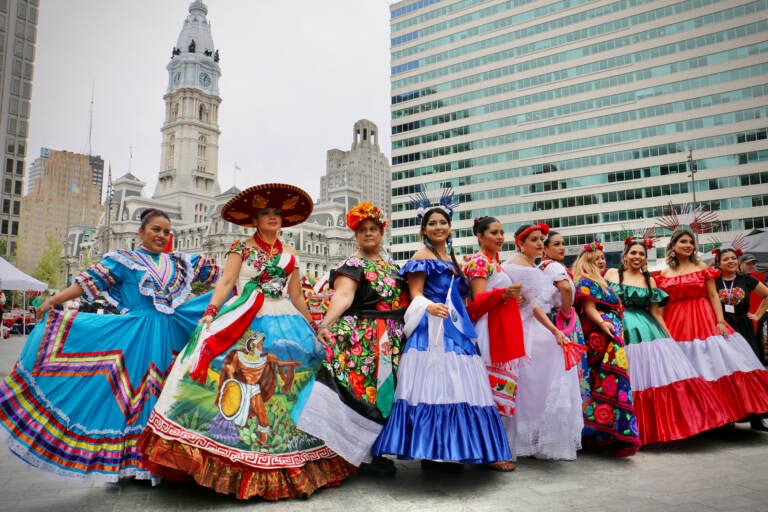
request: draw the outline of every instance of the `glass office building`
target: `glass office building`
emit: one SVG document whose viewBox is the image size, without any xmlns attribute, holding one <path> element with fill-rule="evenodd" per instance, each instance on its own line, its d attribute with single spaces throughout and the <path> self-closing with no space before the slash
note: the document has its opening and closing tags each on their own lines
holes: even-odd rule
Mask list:
<svg viewBox="0 0 768 512">
<path fill-rule="evenodd" d="M 473 253 L 478 248 L 471 230 L 473 219 L 485 215 L 498 216 L 508 233 L 506 250 L 513 249 L 511 233 L 522 223 L 545 222 L 565 236 L 571 253 L 595 237 L 607 243 L 608 250 L 619 251 L 628 230 L 650 225 L 672 205 L 697 204 L 718 212 L 722 227 L 716 235 L 700 237 L 702 245 L 729 241 L 738 234 L 767 227 L 768 213 L 768 0 L 594 1 L 407 0 L 391 5 L 392 256 L 401 262 L 421 246 L 410 198 L 420 190 L 433 194 L 451 186 L 461 203 L 453 220 L 456 252 Z"/>
</svg>

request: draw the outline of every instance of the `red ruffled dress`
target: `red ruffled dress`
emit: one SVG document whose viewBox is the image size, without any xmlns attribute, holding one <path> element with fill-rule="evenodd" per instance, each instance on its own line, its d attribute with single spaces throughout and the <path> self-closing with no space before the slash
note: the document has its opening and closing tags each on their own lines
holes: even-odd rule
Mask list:
<svg viewBox="0 0 768 512">
<path fill-rule="evenodd" d="M 664 311 L 664 318 L 672 337 L 679 345 L 697 372 L 713 384 L 712 389 L 715 396 L 721 403 L 728 421 L 738 421 L 751 415 L 768 413 L 768 372 L 759 361 L 743 336 L 727 325 L 728 334 L 725 338 L 718 333 L 716 316 L 707 295 L 707 280 L 718 278 L 721 272 L 714 268 L 707 268 L 692 273 L 670 277 L 658 276 L 656 280 L 659 287 L 669 294 L 670 300 Z"/>
</svg>

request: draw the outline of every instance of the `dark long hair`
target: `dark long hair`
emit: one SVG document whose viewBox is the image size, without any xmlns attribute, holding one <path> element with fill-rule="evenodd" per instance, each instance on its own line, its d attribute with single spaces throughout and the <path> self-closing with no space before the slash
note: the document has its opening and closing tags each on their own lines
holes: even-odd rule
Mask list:
<svg viewBox="0 0 768 512">
<path fill-rule="evenodd" d="M 158 217 L 162 217 L 171 222 L 169 216 L 163 211 L 159 209 L 155 208 L 148 208 L 141 213 L 140 218 L 141 224 L 139 229 L 143 230 L 151 219 Z"/>
<path fill-rule="evenodd" d="M 733 248 L 729 247 L 718 251 L 715 258 L 715 263 L 714 263 L 717 268 L 720 268 L 721 260 L 722 256 L 726 253 L 732 253 L 737 256 L 737 263 L 739 260 L 739 253 Z M 737 266 L 737 273 L 741 273 L 738 264 Z"/>
<path fill-rule="evenodd" d="M 474 219 L 473 228 L 473 235 L 479 236 L 485 233 L 488 229 L 491 224 L 495 222 L 499 222 L 497 218 L 489 216 L 485 216 Z"/>
<path fill-rule="evenodd" d="M 425 230 L 430 217 L 435 213 L 438 213 L 446 219 L 450 228 L 451 226 L 451 217 L 445 210 L 440 207 L 433 207 L 426 211 L 421 220 L 420 229 L 420 235 L 422 238 L 424 244 L 435 256 L 438 260 L 440 258 L 428 238 L 425 234 Z M 452 236 L 449 234 L 447 245 L 448 252 L 458 274 L 463 276 L 463 274 L 456 258 L 452 243 Z"/>
<path fill-rule="evenodd" d="M 645 254 L 647 263 L 648 249 L 642 241 L 638 240 L 633 240 L 633 241 L 625 245 L 623 252 L 623 258 L 627 256 L 628 253 L 632 247 L 638 245 L 643 247 Z M 651 281 L 651 277 L 649 271 L 647 270 L 647 266 L 644 266 L 640 269 L 646 283 L 648 290 L 652 289 Z M 619 279 L 619 284 L 623 284 L 624 268 L 624 264 L 622 260 L 622 265 L 620 265 L 618 269 Z"/>
</svg>

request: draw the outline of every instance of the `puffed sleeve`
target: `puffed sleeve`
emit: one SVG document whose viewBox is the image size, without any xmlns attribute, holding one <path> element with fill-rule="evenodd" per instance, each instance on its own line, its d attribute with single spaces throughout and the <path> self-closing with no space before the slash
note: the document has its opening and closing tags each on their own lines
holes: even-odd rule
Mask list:
<svg viewBox="0 0 768 512">
<path fill-rule="evenodd" d="M 115 286 L 120 280 L 120 270 L 124 267 L 118 264 L 116 260 L 107 254 L 100 262 L 90 266 L 74 278 L 74 281 L 80 285 L 89 300 L 94 300 L 103 291 L 109 290 Z"/>
<path fill-rule="evenodd" d="M 478 253 L 473 256 L 464 268 L 464 273 L 470 280 L 480 278 L 488 279 L 493 272 L 493 268 L 484 256 Z"/>
<path fill-rule="evenodd" d="M 190 254 L 190 260 L 193 271 L 193 281 L 198 281 L 205 284 L 211 285 L 216 283 L 221 273 L 220 267 L 214 258 L 210 258 L 199 254 Z"/>
<path fill-rule="evenodd" d="M 655 303 L 662 307 L 666 305 L 669 299 L 669 295 L 664 291 L 658 288 L 653 288 L 651 293 L 650 302 Z"/>
<path fill-rule="evenodd" d="M 715 267 L 707 267 L 701 271 L 706 279 L 715 279 L 721 276 L 721 270 Z"/>
<path fill-rule="evenodd" d="M 336 275 L 342 275 L 353 280 L 359 284 L 362 278 L 365 264 L 363 260 L 357 257 L 353 256 L 348 258 L 339 264 L 335 269 L 331 271 L 329 283 L 332 289 Z"/>
</svg>

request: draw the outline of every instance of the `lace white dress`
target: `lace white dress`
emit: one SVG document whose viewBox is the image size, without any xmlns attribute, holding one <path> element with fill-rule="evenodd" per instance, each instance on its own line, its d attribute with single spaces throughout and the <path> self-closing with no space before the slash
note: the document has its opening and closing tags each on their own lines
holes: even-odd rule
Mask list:
<svg viewBox="0 0 768 512">
<path fill-rule="evenodd" d="M 581 434 L 583 427 L 582 405 L 577 366 L 566 371 L 563 351 L 550 331 L 534 317 L 534 308 L 538 307 L 546 312 L 550 311 L 559 292 L 554 286 L 550 277 L 537 268 L 506 262 L 502 266 L 513 283 L 521 283 L 524 302 L 520 307 L 525 339 L 526 355 L 530 357 L 530 362 L 519 370 L 516 410 L 513 419 L 515 427 L 515 450 L 517 457 L 528 456 L 543 459 L 573 460 L 581 446 Z"/>
</svg>

